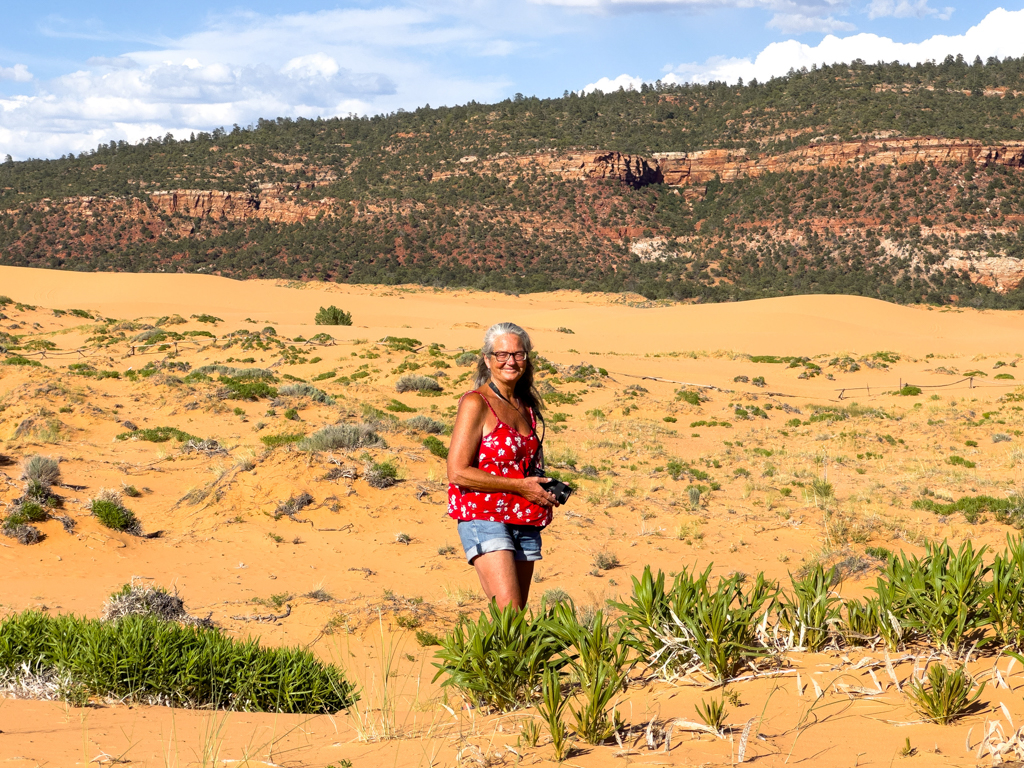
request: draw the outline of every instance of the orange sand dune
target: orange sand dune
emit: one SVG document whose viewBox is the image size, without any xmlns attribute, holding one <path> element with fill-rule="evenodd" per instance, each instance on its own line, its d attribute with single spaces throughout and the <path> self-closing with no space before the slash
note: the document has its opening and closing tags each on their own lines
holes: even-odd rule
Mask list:
<svg viewBox="0 0 1024 768">
<path fill-rule="evenodd" d="M 910 354 L 1011 352 L 1023 348 L 1024 312 L 949 310 L 899 306 L 861 297 L 816 295 L 779 298 L 729 304 L 685 305 L 639 309 L 612 303 L 607 295 L 589 296 L 567 291 L 517 297 L 462 290 L 405 289 L 370 286 L 295 284 L 299 289 L 282 285 L 283 281 L 239 281 L 204 275 L 83 273 L 0 266 L 0 290 L 22 302 L 57 308 L 69 307 L 96 310 L 113 317 L 155 317 L 174 312 L 184 315 L 207 312 L 235 322 L 247 317 L 294 326 L 310 324 L 317 307 L 334 303 L 353 313 L 355 328 L 339 330 L 339 338 L 399 330 L 406 327 L 435 331 L 434 336 L 450 345 L 478 346 L 480 331 L 466 324 L 485 326 L 507 317 L 538 332 L 548 351 L 573 349 L 642 353 L 723 348 L 753 354 L 810 355 L 822 352 L 896 350 Z M 558 327 L 570 327 L 575 335 L 548 335 Z"/>
<path fill-rule="evenodd" d="M 0 700 L 0 763 L 16 766 L 115 764 L 182 768 L 195 765 L 371 766 L 486 766 L 549 761 L 551 745 L 521 746 L 519 733 L 534 711 L 488 717 L 433 682 L 433 649 L 415 641 L 416 627 L 439 634 L 483 608 L 475 575 L 462 559 L 454 524 L 446 517 L 444 464 L 404 422 L 413 412 L 449 423 L 472 367 L 458 351 L 478 347 L 486 325 L 511 319 L 529 328 L 540 353 L 558 368 L 539 376 L 556 394 L 549 405 L 548 457 L 579 488 L 548 530 L 531 604 L 549 590 L 565 590 L 581 608 L 596 609 L 630 594 L 630 579 L 647 565 L 670 572 L 713 564 L 715 575 L 762 572 L 780 582 L 814 561 L 847 569 L 840 591 L 847 597 L 866 594 L 881 566 L 873 547 L 920 553 L 925 543 L 945 539 L 1001 547 L 1011 525 L 914 508 L 913 500 L 1008 495 L 1020 487 L 1024 465 L 1024 421 L 1018 375 L 1024 313 L 902 307 L 857 297 L 809 296 L 717 305 L 631 306 L 623 297 L 562 292 L 515 297 L 463 290 L 236 281 L 196 275 L 95 274 L 0 267 L 0 294 L 37 309 L 6 305 L 0 329 L 42 366 L 0 365 L 0 465 L 0 514 L 21 494 L 20 460 L 35 453 L 61 457 L 63 510 L 77 525 L 69 534 L 56 519 L 38 524 L 46 539 L 30 547 L 0 538 L 0 616 L 30 608 L 98 616 L 106 596 L 133 577 L 179 590 L 189 609 L 237 636 L 256 634 L 266 644 L 301 644 L 344 666 L 364 690 L 364 709 L 327 718 L 177 711 L 95 700 L 85 709 L 54 702 Z M 641 678 L 642 665 L 618 707 L 628 727 L 625 756 L 616 744 L 582 747 L 568 764 L 597 768 L 624 764 L 732 764 L 744 724 L 764 714 L 746 754 L 759 765 L 894 765 L 909 736 L 916 765 L 972 765 L 985 719 L 1000 716 L 1003 702 L 1017 722 L 1024 718 L 1019 665 L 1004 688 L 986 687 L 983 712 L 946 727 L 923 723 L 885 673 L 882 649 L 861 647 L 814 654 L 786 653 L 782 676 L 729 685 L 732 740 L 677 731 L 669 755 L 644 747 L 647 724 L 696 719 L 694 704 L 722 693 Z M 216 381 L 185 380 L 185 371 L 213 363 L 270 368 L 282 387 L 292 378 L 313 383 L 335 399 L 326 404 L 295 396 L 249 401 L 229 400 Z M 262 440 L 376 417 L 389 447 L 316 454 Z M 133 350 L 132 331 L 51 310 L 94 310 L 118 320 L 182 315 L 169 331 L 209 332 L 181 348 Z M 125 501 L 157 539 L 141 539 L 101 528 L 87 506 L 101 488 L 130 488 Z M 179 443 L 123 439 L 127 424 L 174 427 L 220 444 L 211 454 L 188 453 Z M 436 375 L 445 392 L 435 398 L 396 393 L 395 382 L 404 371 Z M 364 481 L 367 459 L 396 463 L 401 483 L 381 491 Z M 354 327 L 313 326 L 316 308 L 334 304 L 353 313 Z M 868 698 L 840 686 L 875 687 L 860 659 L 874 657 L 885 693 Z M 340 343 L 285 353 L 286 342 L 326 331 Z M 276 514 L 280 503 L 305 492 L 315 500 L 294 519 Z M 441 346 L 410 352 L 378 343 L 389 334 Z M 806 355 L 809 363 L 753 363 L 749 355 Z M 806 491 L 813 480 L 828 480 L 835 498 L 821 503 Z M 273 600 L 292 606 L 288 616 L 263 623 L 247 619 L 274 611 Z M 915 666 L 911 656 L 895 659 L 895 674 L 905 685 Z M 892 393 L 907 381 L 931 388 L 914 397 Z M 684 400 L 679 381 L 713 386 Z M 232 333 L 244 329 L 261 343 L 243 347 Z M 605 370 L 573 379 L 581 361 Z M 203 312 L 224 319 L 214 326 L 189 319 Z M 989 675 L 995 659 L 987 655 L 972 668 Z M 598 567 L 600 553 L 614 555 L 618 566 Z M 327 479 L 341 465 L 351 476 Z M 816 702 L 811 679 L 824 689 Z"/>
</svg>

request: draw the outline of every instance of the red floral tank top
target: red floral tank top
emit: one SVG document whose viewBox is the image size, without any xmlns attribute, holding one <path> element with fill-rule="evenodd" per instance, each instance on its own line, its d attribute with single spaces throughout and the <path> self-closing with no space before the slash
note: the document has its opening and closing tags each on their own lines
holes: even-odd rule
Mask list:
<svg viewBox="0 0 1024 768">
<path fill-rule="evenodd" d="M 552 521 L 551 508 L 534 504 L 518 494 L 507 492 L 490 492 L 469 490 L 452 483 L 448 490 L 448 515 L 460 521 L 481 520 L 511 524 L 545 526 Z M 487 399 L 483 399 L 497 420 L 497 424 L 491 432 L 483 436 L 478 451 L 477 468 L 492 475 L 511 478 L 524 478 L 541 444 L 534 429 L 529 436 L 522 436 L 517 430 L 500 419 Z M 531 408 L 530 415 L 532 428 L 536 426 L 536 418 Z"/>
</svg>

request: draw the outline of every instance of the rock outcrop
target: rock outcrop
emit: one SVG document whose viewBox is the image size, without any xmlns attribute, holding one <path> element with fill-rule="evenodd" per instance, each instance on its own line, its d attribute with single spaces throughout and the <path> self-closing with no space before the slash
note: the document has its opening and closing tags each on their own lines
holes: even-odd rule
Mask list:
<svg viewBox="0 0 1024 768">
<path fill-rule="evenodd" d="M 990 288 L 999 293 L 1004 293 L 1018 287 L 1024 280 L 1024 261 L 1006 256 L 983 256 L 973 257 L 957 255 L 946 258 L 942 265 L 944 270 L 965 271 L 973 282 Z"/>
<path fill-rule="evenodd" d="M 490 158 L 480 162 L 480 170 L 506 177 L 533 170 L 553 174 L 567 181 L 586 181 L 616 179 L 635 188 L 653 184 L 662 184 L 681 188 L 689 196 L 702 196 L 707 182 L 716 177 L 725 182 L 772 172 L 807 171 L 853 164 L 900 165 L 913 163 L 974 162 L 980 166 L 995 164 L 1024 169 L 1024 142 L 987 145 L 976 141 L 926 137 L 897 139 L 868 139 L 851 142 L 818 143 L 780 154 L 750 157 L 745 149 L 716 149 L 687 152 L 654 153 L 648 158 L 614 152 L 548 152 Z M 433 173 L 434 181 L 469 172 L 462 169 Z"/>
<path fill-rule="evenodd" d="M 987 145 L 977 142 L 928 137 L 901 139 L 870 140 L 812 145 L 777 155 L 748 158 L 746 150 L 708 150 L 689 153 L 656 153 L 651 157 L 666 184 L 681 187 L 702 186 L 717 175 L 723 182 L 772 172 L 806 171 L 852 164 L 900 165 L 918 162 L 974 162 L 980 166 L 995 164 L 1024 169 L 1024 143 L 1010 143 L 998 145 Z"/>
<path fill-rule="evenodd" d="M 328 213 L 334 208 L 330 199 L 315 201 L 296 199 L 288 194 L 295 185 L 273 184 L 262 184 L 258 194 L 212 190 L 176 190 L 155 192 L 148 196 L 156 209 L 169 215 L 178 214 L 189 217 L 223 219 L 235 222 L 256 219 L 264 219 L 274 223 L 294 224 L 314 218 L 321 213 Z"/>
</svg>

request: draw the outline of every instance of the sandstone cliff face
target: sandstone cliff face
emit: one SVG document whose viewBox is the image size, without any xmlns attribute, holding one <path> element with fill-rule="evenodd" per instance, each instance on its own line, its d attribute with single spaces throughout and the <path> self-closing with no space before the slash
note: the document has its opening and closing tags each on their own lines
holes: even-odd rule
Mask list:
<svg viewBox="0 0 1024 768">
<path fill-rule="evenodd" d="M 967 271 L 972 282 L 983 285 L 1001 293 L 1016 289 L 1024 280 L 1024 261 L 1004 256 L 983 256 L 956 255 L 948 257 L 941 265 L 946 270 Z"/>
<path fill-rule="evenodd" d="M 507 177 L 519 172 L 534 170 L 553 174 L 569 181 L 615 179 L 636 188 L 652 184 L 663 184 L 682 188 L 691 196 L 702 196 L 704 185 L 717 175 L 724 182 L 771 172 L 804 171 L 854 164 L 898 165 L 919 162 L 974 162 L 980 166 L 995 164 L 1024 169 L 1024 142 L 989 145 L 967 140 L 955 140 L 930 137 L 915 137 L 899 139 L 875 139 L 852 142 L 820 143 L 777 155 L 749 158 L 746 150 L 707 150 L 692 152 L 655 153 L 649 158 L 612 152 L 539 153 L 510 157 L 489 158 L 481 162 L 481 170 Z M 433 179 L 438 180 L 467 171 L 435 172 Z M 472 157 L 471 161 L 474 165 L 479 159 Z"/>
<path fill-rule="evenodd" d="M 334 208 L 331 200 L 309 201 L 293 199 L 286 193 L 292 189 L 292 185 L 274 184 L 262 184 L 258 195 L 242 192 L 228 192 L 213 190 L 175 190 L 151 193 L 150 200 L 156 209 L 169 215 L 178 214 L 191 217 L 222 219 L 235 222 L 256 219 L 263 219 L 276 223 L 293 224 L 314 218 L 320 213 L 328 213 Z"/>
<path fill-rule="evenodd" d="M 774 156 L 747 159 L 746 150 L 708 150 L 689 153 L 656 153 L 652 157 L 666 185 L 683 187 L 704 185 L 717 174 L 724 182 L 771 172 L 806 171 L 852 164 L 898 165 L 919 162 L 974 162 L 981 166 L 995 164 L 1024 169 L 1024 143 L 1011 143 L 999 145 L 985 145 L 978 142 L 925 137 L 903 139 L 871 140 L 814 145 Z"/>
<path fill-rule="evenodd" d="M 481 161 L 475 156 L 466 156 L 457 161 L 464 167 L 434 172 L 430 177 L 434 182 L 471 172 L 469 167 L 480 163 L 480 171 L 508 178 L 534 171 L 556 175 L 566 181 L 590 181 L 614 179 L 636 188 L 663 182 L 657 162 L 652 163 L 643 157 L 615 152 L 574 151 L 567 153 L 547 152 L 513 156 L 503 154 Z"/>
</svg>

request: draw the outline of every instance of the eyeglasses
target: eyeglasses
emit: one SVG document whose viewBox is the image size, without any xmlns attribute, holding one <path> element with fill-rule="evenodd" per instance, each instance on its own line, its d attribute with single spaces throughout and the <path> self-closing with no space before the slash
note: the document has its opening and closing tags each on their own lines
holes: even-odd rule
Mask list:
<svg viewBox="0 0 1024 768">
<path fill-rule="evenodd" d="M 502 363 L 506 363 L 511 356 L 516 362 L 522 362 L 526 360 L 528 353 L 524 351 L 512 352 L 499 351 L 491 353 L 491 356 L 496 359 L 497 362 Z"/>
</svg>

